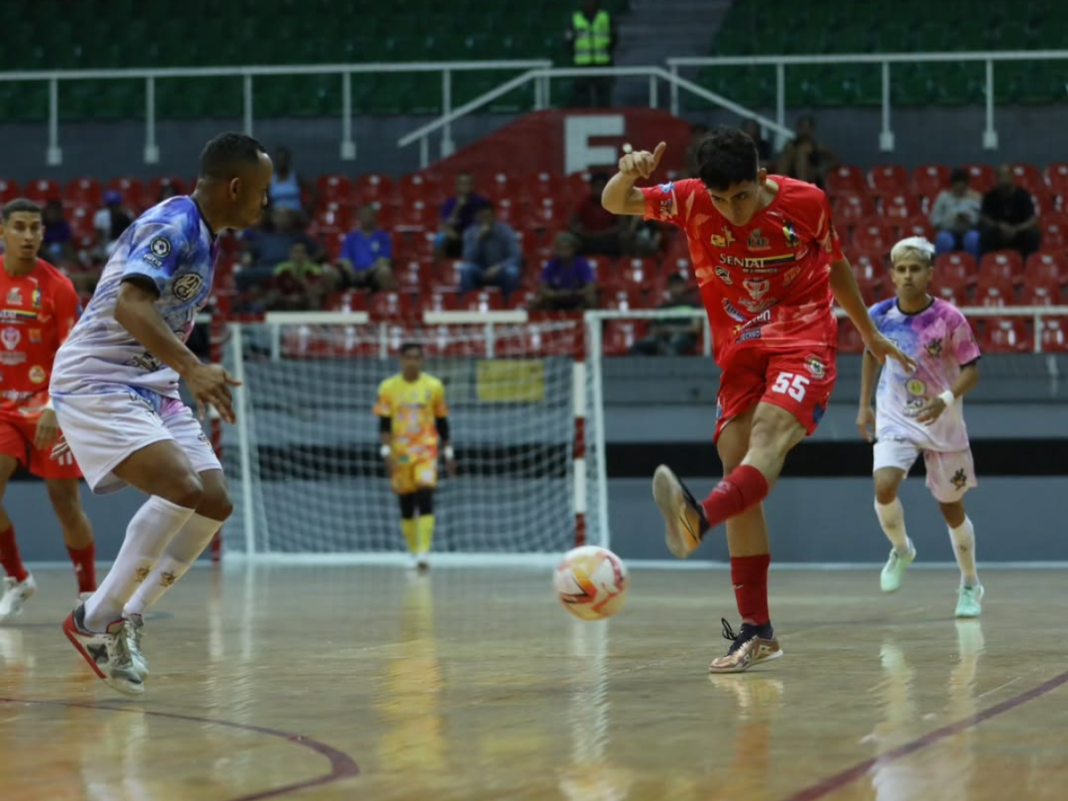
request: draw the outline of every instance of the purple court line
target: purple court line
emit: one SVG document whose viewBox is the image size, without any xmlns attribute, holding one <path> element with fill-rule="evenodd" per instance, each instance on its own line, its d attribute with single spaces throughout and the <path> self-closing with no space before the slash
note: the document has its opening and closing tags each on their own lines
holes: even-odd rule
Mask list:
<svg viewBox="0 0 1068 801">
<path fill-rule="evenodd" d="M 81 708 L 98 711 L 138 713 L 148 716 L 221 726 L 283 739 L 311 750 L 328 759 L 331 768 L 328 774 L 280 787 L 241 796 L 229 801 L 263 801 L 306 789 L 320 786 L 355 777 L 360 773 L 358 766 L 351 757 L 328 745 L 301 735 L 270 728 L 173 713 L 144 710 L 136 707 L 112 707 L 86 703 L 10 698 L 0 698 L 0 703 L 31 704 Z"/>
<path fill-rule="evenodd" d="M 824 798 L 864 776 L 876 765 L 899 760 L 944 739 L 1018 707 L 1054 690 L 1068 682 L 1068 671 L 1040 685 L 962 720 L 932 731 L 890 751 L 856 764 L 818 783 L 789 796 L 783 801 L 816 801 Z"/>
</svg>

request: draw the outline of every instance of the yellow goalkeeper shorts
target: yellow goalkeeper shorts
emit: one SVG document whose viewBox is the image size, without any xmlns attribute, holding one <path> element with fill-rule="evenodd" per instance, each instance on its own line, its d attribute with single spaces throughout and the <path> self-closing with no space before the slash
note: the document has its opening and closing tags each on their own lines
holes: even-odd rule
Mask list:
<svg viewBox="0 0 1068 801">
<path fill-rule="evenodd" d="M 420 489 L 432 489 L 436 487 L 437 479 L 437 461 L 424 459 L 400 463 L 392 474 L 391 483 L 393 492 L 399 495 L 411 494 Z"/>
</svg>

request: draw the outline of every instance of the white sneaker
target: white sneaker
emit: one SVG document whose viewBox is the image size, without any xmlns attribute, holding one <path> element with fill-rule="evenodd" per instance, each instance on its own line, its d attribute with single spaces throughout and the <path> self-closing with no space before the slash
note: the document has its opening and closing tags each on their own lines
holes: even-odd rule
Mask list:
<svg viewBox="0 0 1068 801">
<path fill-rule="evenodd" d="M 909 551 L 904 555 L 900 555 L 892 547 L 888 560 L 881 572 L 880 579 L 881 591 L 888 593 L 896 592 L 900 587 L 903 576 L 907 568 L 914 560 L 917 553 L 912 541 L 908 540 Z"/>
<path fill-rule="evenodd" d="M 36 584 L 32 574 L 28 574 L 25 580 L 19 582 L 11 577 L 5 578 L 3 584 L 4 593 L 0 601 L 0 620 L 6 620 L 22 614 L 25 603 L 34 593 L 36 589 Z"/>
<path fill-rule="evenodd" d="M 130 654 L 131 660 L 143 677 L 149 675 L 149 666 L 141 651 L 141 641 L 143 629 L 143 619 L 141 614 L 131 614 L 125 616 L 126 624 L 125 633 L 127 648 Z"/>
<path fill-rule="evenodd" d="M 86 629 L 84 622 L 85 608 L 83 604 L 68 616 L 62 626 L 64 633 L 97 675 L 112 688 L 122 693 L 135 695 L 143 693 L 144 689 L 142 676 L 133 663 L 126 642 L 126 622 L 121 618 L 108 625 L 105 632 L 92 632 Z"/>
</svg>

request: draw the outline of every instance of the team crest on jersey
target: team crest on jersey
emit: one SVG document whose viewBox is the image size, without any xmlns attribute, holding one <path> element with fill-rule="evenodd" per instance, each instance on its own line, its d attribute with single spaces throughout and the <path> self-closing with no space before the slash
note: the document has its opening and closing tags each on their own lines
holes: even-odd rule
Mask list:
<svg viewBox="0 0 1068 801">
<path fill-rule="evenodd" d="M 725 248 L 732 244 L 736 241 L 732 232 L 728 227 L 724 226 L 722 235 L 714 234 L 711 237 L 711 243 L 714 247 L 721 248 Z"/>
<path fill-rule="evenodd" d="M 771 247 L 770 241 L 763 234 L 760 228 L 756 228 L 750 233 L 747 242 L 748 249 L 752 251 L 767 250 Z"/>
<path fill-rule="evenodd" d="M 795 248 L 799 245 L 801 240 L 797 234 L 793 223 L 789 221 L 785 221 L 783 225 L 782 230 L 787 247 Z"/>
<path fill-rule="evenodd" d="M 818 380 L 824 378 L 825 374 L 825 365 L 820 359 L 813 355 L 809 355 L 805 360 L 805 364 L 811 375 Z"/>
<path fill-rule="evenodd" d="M 33 308 L 39 309 L 41 306 L 41 292 L 39 288 L 35 287 L 31 294 L 31 304 Z"/>
<path fill-rule="evenodd" d="M 7 294 L 6 303 L 15 306 L 21 306 L 23 302 L 20 289 L 19 287 L 12 287 Z"/>
<path fill-rule="evenodd" d="M 910 395 L 919 396 L 926 396 L 926 384 L 921 380 L 914 378 L 906 381 L 906 390 Z"/>
<path fill-rule="evenodd" d="M 199 292 L 204 281 L 197 274 L 186 274 L 174 282 L 173 289 L 174 295 L 181 301 L 186 302 L 195 298 Z"/>
<path fill-rule="evenodd" d="M 770 280 L 766 279 L 745 279 L 742 284 L 746 290 L 755 301 L 760 301 L 766 295 L 770 288 Z"/>
<path fill-rule="evenodd" d="M 943 341 L 940 337 L 936 339 L 933 339 L 926 343 L 925 348 L 926 352 L 932 357 L 939 357 L 942 353 L 943 345 Z"/>
<path fill-rule="evenodd" d="M 733 281 L 728 270 L 720 264 L 717 264 L 714 269 L 715 276 L 727 285 L 733 285 Z"/>
<path fill-rule="evenodd" d="M 28 338 L 31 343 L 42 343 L 42 333 L 41 329 L 33 328 L 28 329 Z"/>
<path fill-rule="evenodd" d="M 41 365 L 33 365 L 30 369 L 28 374 L 30 381 L 36 384 L 42 383 L 46 380 L 47 376 L 46 372 Z"/>
<path fill-rule="evenodd" d="M 0 333 L 0 339 L 7 350 L 14 350 L 18 345 L 21 339 L 21 334 L 18 328 L 10 327 L 5 327 Z"/>
</svg>

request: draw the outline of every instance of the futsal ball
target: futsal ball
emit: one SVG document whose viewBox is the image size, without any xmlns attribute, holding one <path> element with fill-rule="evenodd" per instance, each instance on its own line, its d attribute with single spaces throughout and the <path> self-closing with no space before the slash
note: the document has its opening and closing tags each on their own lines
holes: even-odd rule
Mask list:
<svg viewBox="0 0 1068 801">
<path fill-rule="evenodd" d="M 560 602 L 574 615 L 584 620 L 594 620 L 606 618 L 616 613 L 624 604 L 629 584 L 627 569 L 619 557 L 606 549 L 594 546 L 582 546 L 568 552 L 556 568 L 554 576 L 554 586 Z"/>
</svg>

